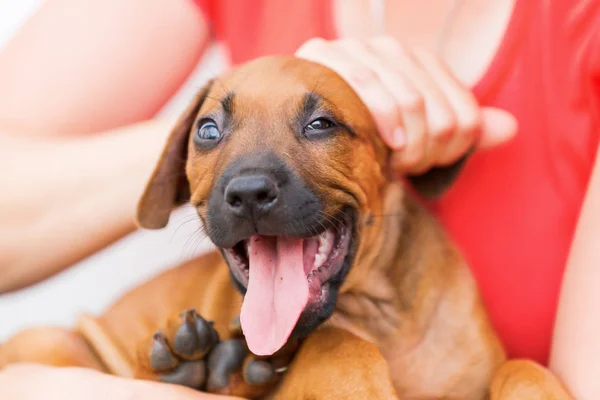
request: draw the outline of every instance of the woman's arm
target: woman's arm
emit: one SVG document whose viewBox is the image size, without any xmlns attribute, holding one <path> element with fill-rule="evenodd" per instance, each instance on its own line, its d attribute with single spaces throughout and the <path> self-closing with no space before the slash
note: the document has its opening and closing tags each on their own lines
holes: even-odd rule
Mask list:
<svg viewBox="0 0 600 400">
<path fill-rule="evenodd" d="M 191 0 L 46 0 L 41 8 L 22 28 L 0 53 L 0 128 L 9 128 L 18 132 L 65 135 L 104 131 L 153 117 L 178 89 L 195 67 L 207 43 L 209 31 L 203 16 Z"/>
<path fill-rule="evenodd" d="M 202 16 L 190 0 L 101 0 L 95 1 L 65 0 L 48 0 L 0 54 L 0 196 L 0 293 L 41 280 L 101 248 L 133 229 L 133 210 L 139 194 L 154 165 L 169 129 L 169 123 L 148 121 L 178 88 L 197 64 L 208 37 L 208 30 Z"/>
<path fill-rule="evenodd" d="M 46 278 L 103 247 L 134 229 L 133 217 L 136 203 L 159 155 L 169 130 L 169 122 L 150 121 L 95 135 L 85 135 L 77 137 L 53 137 L 0 134 L 0 156 L 2 167 L 0 177 L 0 293 L 26 286 Z"/>
<path fill-rule="evenodd" d="M 551 369 L 558 374 L 577 400 L 595 400 L 600 398 L 600 282 L 600 157 L 597 157 L 580 215 L 563 281 L 554 334 L 550 365 Z"/>
<path fill-rule="evenodd" d="M 0 370 L 0 398 L 15 400 L 77 400 L 81 399 L 92 400 L 128 400 L 133 399 L 156 400 L 243 400 L 242 398 L 209 394 L 178 385 L 161 383 L 152 381 L 127 379 L 105 374 L 89 369 L 66 367 L 58 368 L 32 364 L 14 364 Z"/>
</svg>

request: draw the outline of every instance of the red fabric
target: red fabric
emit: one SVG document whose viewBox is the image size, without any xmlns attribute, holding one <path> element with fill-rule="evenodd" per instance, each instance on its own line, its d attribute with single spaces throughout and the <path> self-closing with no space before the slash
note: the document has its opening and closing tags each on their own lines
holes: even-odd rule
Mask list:
<svg viewBox="0 0 600 400">
<path fill-rule="evenodd" d="M 519 121 L 520 131 L 515 141 L 500 149 L 475 155 L 449 193 L 432 207 L 462 250 L 471 266 L 494 324 L 504 342 L 511 357 L 528 357 L 543 363 L 547 362 L 560 285 L 574 229 L 598 145 L 600 76 L 600 0 L 577 1 L 520 0 L 515 7 L 505 38 L 486 74 L 473 90 L 481 104 L 497 106 L 512 112 Z M 216 37 L 228 45 L 233 64 L 266 54 L 292 54 L 299 45 L 311 37 L 335 38 L 330 2 L 318 0 L 281 1 L 277 0 L 245 1 L 227 0 L 199 1 L 212 21 Z"/>
</svg>

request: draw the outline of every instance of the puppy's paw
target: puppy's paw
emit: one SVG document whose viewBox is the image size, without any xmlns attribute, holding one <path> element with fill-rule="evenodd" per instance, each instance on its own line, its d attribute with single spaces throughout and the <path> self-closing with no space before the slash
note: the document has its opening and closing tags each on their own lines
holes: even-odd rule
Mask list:
<svg viewBox="0 0 600 400">
<path fill-rule="evenodd" d="M 140 378 L 153 379 L 167 383 L 178 384 L 209 392 L 251 398 L 260 398 L 269 392 L 276 384 L 293 356 L 297 345 L 291 343 L 271 358 L 258 358 L 249 352 L 237 319 L 230 325 L 230 335 L 233 339 L 221 340 L 212 323 L 204 319 L 192 309 L 183 312 L 168 322 L 166 328 L 154 334 L 139 354 Z"/>
<path fill-rule="evenodd" d="M 164 330 L 154 333 L 140 355 L 140 364 L 144 367 L 159 380 L 163 382 L 178 384 L 198 389 L 202 388 L 205 384 L 208 373 L 205 360 L 210 351 L 219 343 L 219 336 L 212 324 L 200 316 L 193 310 L 186 310 L 168 322 L 167 326 Z"/>
</svg>

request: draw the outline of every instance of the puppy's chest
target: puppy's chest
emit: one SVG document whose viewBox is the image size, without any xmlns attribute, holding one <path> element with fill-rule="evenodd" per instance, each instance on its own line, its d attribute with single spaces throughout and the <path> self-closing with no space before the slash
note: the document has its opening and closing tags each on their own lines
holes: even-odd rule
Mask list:
<svg viewBox="0 0 600 400">
<path fill-rule="evenodd" d="M 437 329 L 443 321 L 431 321 L 430 329 L 423 329 L 422 323 L 418 323 L 394 308 L 382 304 L 376 305 L 364 301 L 353 304 L 345 299 L 342 310 L 336 310 L 326 325 L 333 326 L 344 329 L 365 340 L 375 344 L 388 364 L 391 377 L 394 386 L 401 398 L 442 398 L 456 389 L 457 381 L 461 381 L 469 367 L 465 359 L 456 353 L 458 337 L 448 329 Z M 354 310 L 357 314 L 350 316 L 348 310 Z M 458 386 L 464 385 L 459 382 Z"/>
<path fill-rule="evenodd" d="M 342 313 L 336 311 L 325 325 L 337 327 L 348 331 L 366 341 L 376 344 L 383 357 L 387 361 L 392 381 L 397 392 L 404 398 L 420 398 L 425 395 L 434 397 L 442 392 L 446 385 L 444 381 L 449 376 L 441 370 L 444 362 L 435 352 L 435 347 L 430 344 L 426 338 L 410 332 L 405 329 L 399 329 L 388 322 L 377 321 L 375 318 L 366 320 L 358 325 Z"/>
<path fill-rule="evenodd" d="M 380 351 L 388 363 L 393 384 L 401 398 L 442 398 L 446 396 L 450 384 L 454 383 L 456 378 L 456 364 L 448 361 L 452 359 L 449 349 L 443 348 L 426 337 L 415 337 L 399 337 L 389 340 L 380 346 Z"/>
</svg>

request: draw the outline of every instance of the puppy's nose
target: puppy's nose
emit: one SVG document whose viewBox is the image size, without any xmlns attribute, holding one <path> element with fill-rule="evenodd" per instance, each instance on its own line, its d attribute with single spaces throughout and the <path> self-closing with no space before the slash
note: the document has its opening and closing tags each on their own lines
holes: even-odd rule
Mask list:
<svg viewBox="0 0 600 400">
<path fill-rule="evenodd" d="M 276 203 L 279 190 L 277 183 L 271 178 L 265 175 L 251 175 L 249 176 L 242 176 L 234 178 L 227 184 L 225 191 L 225 199 L 231 211 L 237 216 L 257 219 L 265 213 Z"/>
</svg>

